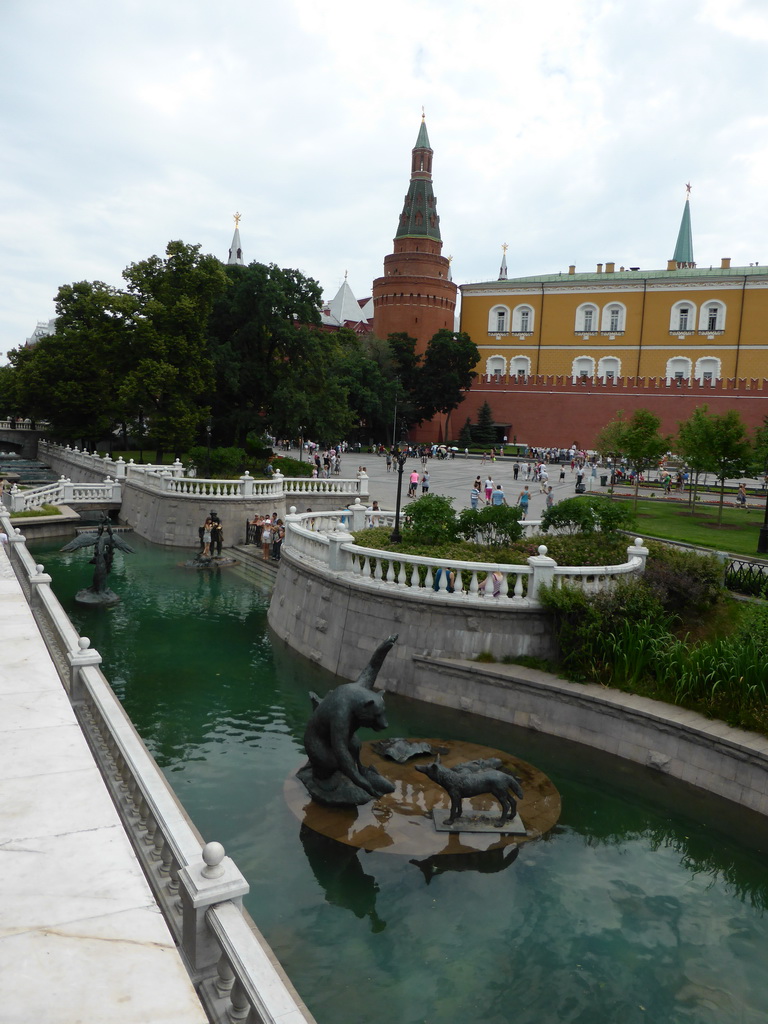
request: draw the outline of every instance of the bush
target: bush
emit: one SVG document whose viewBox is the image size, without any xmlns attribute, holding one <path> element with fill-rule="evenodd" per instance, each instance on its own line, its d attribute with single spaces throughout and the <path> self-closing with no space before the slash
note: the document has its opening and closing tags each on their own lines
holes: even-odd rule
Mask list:
<svg viewBox="0 0 768 1024">
<path fill-rule="evenodd" d="M 303 460 L 301 461 L 290 457 L 280 457 L 272 460 L 273 469 L 279 469 L 282 475 L 286 477 L 294 477 L 311 476 L 314 467 L 314 463 Z"/>
<path fill-rule="evenodd" d="M 458 535 L 470 541 L 478 539 L 481 544 L 491 547 L 502 547 L 510 545 L 521 538 L 523 531 L 520 521 L 522 517 L 522 509 L 515 507 L 486 505 L 483 509 L 465 509 L 459 514 L 457 531 Z"/>
<path fill-rule="evenodd" d="M 653 592 L 666 611 L 681 614 L 687 611 L 702 612 L 716 604 L 722 595 L 723 568 L 721 562 L 714 556 L 679 550 L 663 545 L 651 544 L 644 577 L 644 585 Z"/>
<path fill-rule="evenodd" d="M 208 472 L 209 464 L 211 476 L 230 476 L 241 475 L 248 463 L 248 456 L 244 449 L 233 447 L 222 447 L 212 448 L 209 452 L 206 446 L 195 446 L 189 450 L 188 457 L 200 475 Z"/>
<path fill-rule="evenodd" d="M 428 493 L 410 504 L 404 518 L 403 538 L 408 542 L 438 544 L 454 540 L 457 535 L 457 525 L 456 516 L 452 506 L 452 498 Z"/>
<path fill-rule="evenodd" d="M 587 496 L 563 500 L 544 512 L 541 522 L 541 528 L 545 533 L 551 529 L 573 534 L 580 533 L 592 533 L 598 530 L 602 533 L 610 535 L 622 530 L 629 529 L 634 525 L 634 517 L 630 507 L 601 496 Z"/>
</svg>

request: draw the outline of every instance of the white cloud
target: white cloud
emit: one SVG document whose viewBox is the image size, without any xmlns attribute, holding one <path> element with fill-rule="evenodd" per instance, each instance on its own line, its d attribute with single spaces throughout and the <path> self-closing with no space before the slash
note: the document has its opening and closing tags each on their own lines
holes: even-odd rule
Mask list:
<svg viewBox="0 0 768 1024">
<path fill-rule="evenodd" d="M 762 261 L 768 202 L 761 187 L 765 164 L 768 10 L 762 0 L 644 0 L 550 0 L 545 4 L 418 0 L 382 3 L 237 0 L 217 9 L 199 0 L 74 1 L 68 5 L 33 0 L 5 5 L 0 16 L 0 117 L 5 159 L 0 181 L 0 357 L 53 312 L 52 297 L 61 283 L 87 278 L 119 285 L 121 269 L 181 237 L 223 257 L 229 247 L 235 209 L 243 213 L 241 231 L 246 258 L 300 267 L 333 294 L 347 269 L 356 294 L 365 296 L 391 248 L 423 105 L 435 154 L 434 177 L 445 247 L 458 282 L 496 276 L 503 241 L 511 274 L 536 274 L 613 260 L 620 264 L 662 268 L 673 250 L 687 181 L 692 180 L 694 243 L 699 263 Z"/>
</svg>

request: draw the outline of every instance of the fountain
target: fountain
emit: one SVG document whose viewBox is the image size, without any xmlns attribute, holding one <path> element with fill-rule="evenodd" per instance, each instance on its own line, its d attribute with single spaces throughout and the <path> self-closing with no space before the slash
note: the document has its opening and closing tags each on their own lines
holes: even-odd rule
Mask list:
<svg viewBox="0 0 768 1024">
<path fill-rule="evenodd" d="M 663 775 L 582 746 L 476 716 L 385 694 L 388 728 L 361 740 L 360 760 L 393 781 L 396 790 L 361 805 L 330 807 L 313 800 L 297 776 L 308 715 L 307 689 L 323 697 L 341 681 L 284 648 L 266 627 L 267 596 L 233 568 L 216 573 L 174 573 L 179 553 L 135 539 L 130 575 L 123 575 L 124 555 L 114 552 L 122 601 L 104 616 L 74 603 L 82 581 L 80 564 L 44 540 L 30 545 L 80 632 L 89 636 L 126 711 L 201 833 L 223 842 L 252 887 L 244 902 L 320 1024 L 454 1024 L 466 1020 L 495 1023 L 687 1021 L 733 1024 L 768 1019 L 768 990 L 764 981 L 764 951 L 768 946 L 768 830 L 764 819 Z M 428 813 L 436 803 L 448 810 L 448 794 L 413 767 L 436 759 L 432 752 L 398 763 L 375 748 L 400 736 L 441 749 L 442 765 L 496 756 L 519 778 L 524 795 L 517 808 L 530 836 L 437 831 Z M 545 772 L 560 816 L 538 836 L 526 802 L 537 799 L 533 774 Z M 464 814 L 477 800 L 498 820 L 498 801 L 486 795 L 465 800 Z M 316 828 L 315 816 L 337 815 L 333 837 Z"/>
</svg>

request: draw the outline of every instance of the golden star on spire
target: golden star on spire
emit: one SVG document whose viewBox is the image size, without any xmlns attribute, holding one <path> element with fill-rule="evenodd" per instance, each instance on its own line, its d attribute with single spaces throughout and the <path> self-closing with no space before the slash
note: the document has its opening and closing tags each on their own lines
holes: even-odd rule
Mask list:
<svg viewBox="0 0 768 1024">
<path fill-rule="evenodd" d="M 233 216 L 234 218 L 236 230 L 239 226 L 239 222 L 241 218 L 242 215 L 238 212 L 236 212 Z"/>
<path fill-rule="evenodd" d="M 509 247 L 507 243 L 503 243 L 502 246 L 503 253 L 506 254 L 506 252 L 508 248 Z"/>
<path fill-rule="evenodd" d="M 690 197 L 691 190 L 692 186 L 691 186 L 690 182 L 685 184 L 686 192 L 686 199 L 689 199 Z"/>
</svg>

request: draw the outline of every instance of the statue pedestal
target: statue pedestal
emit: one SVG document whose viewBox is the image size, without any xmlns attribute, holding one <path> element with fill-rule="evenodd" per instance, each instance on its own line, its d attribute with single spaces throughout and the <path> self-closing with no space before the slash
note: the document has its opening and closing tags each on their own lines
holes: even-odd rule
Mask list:
<svg viewBox="0 0 768 1024">
<path fill-rule="evenodd" d="M 394 786 L 393 792 L 359 806 L 329 807 L 311 800 L 302 782 L 293 774 L 286 780 L 284 791 L 289 808 L 303 826 L 345 845 L 371 851 L 400 854 L 413 858 L 501 851 L 506 847 L 535 840 L 554 827 L 560 816 L 561 804 L 559 792 L 547 776 L 533 766 L 504 752 L 468 742 L 418 738 L 434 747 L 449 748 L 440 760 L 448 767 L 466 761 L 496 757 L 521 780 L 524 796 L 518 803 L 518 818 L 499 827 L 477 829 L 468 819 L 473 813 L 492 823 L 501 816 L 501 806 L 491 794 L 464 798 L 462 818 L 443 832 L 437 831 L 433 815 L 450 815 L 450 800 L 444 789 L 415 769 L 415 764 L 426 764 L 432 757 L 422 756 L 402 765 L 384 758 L 375 752 L 376 741 L 362 743 L 361 760 L 364 765 L 371 765 Z M 520 833 L 510 834 L 520 821 Z"/>
<path fill-rule="evenodd" d="M 99 592 L 87 588 L 77 592 L 75 599 L 76 603 L 84 605 L 110 607 L 120 602 L 121 598 L 109 588 Z"/>
</svg>

